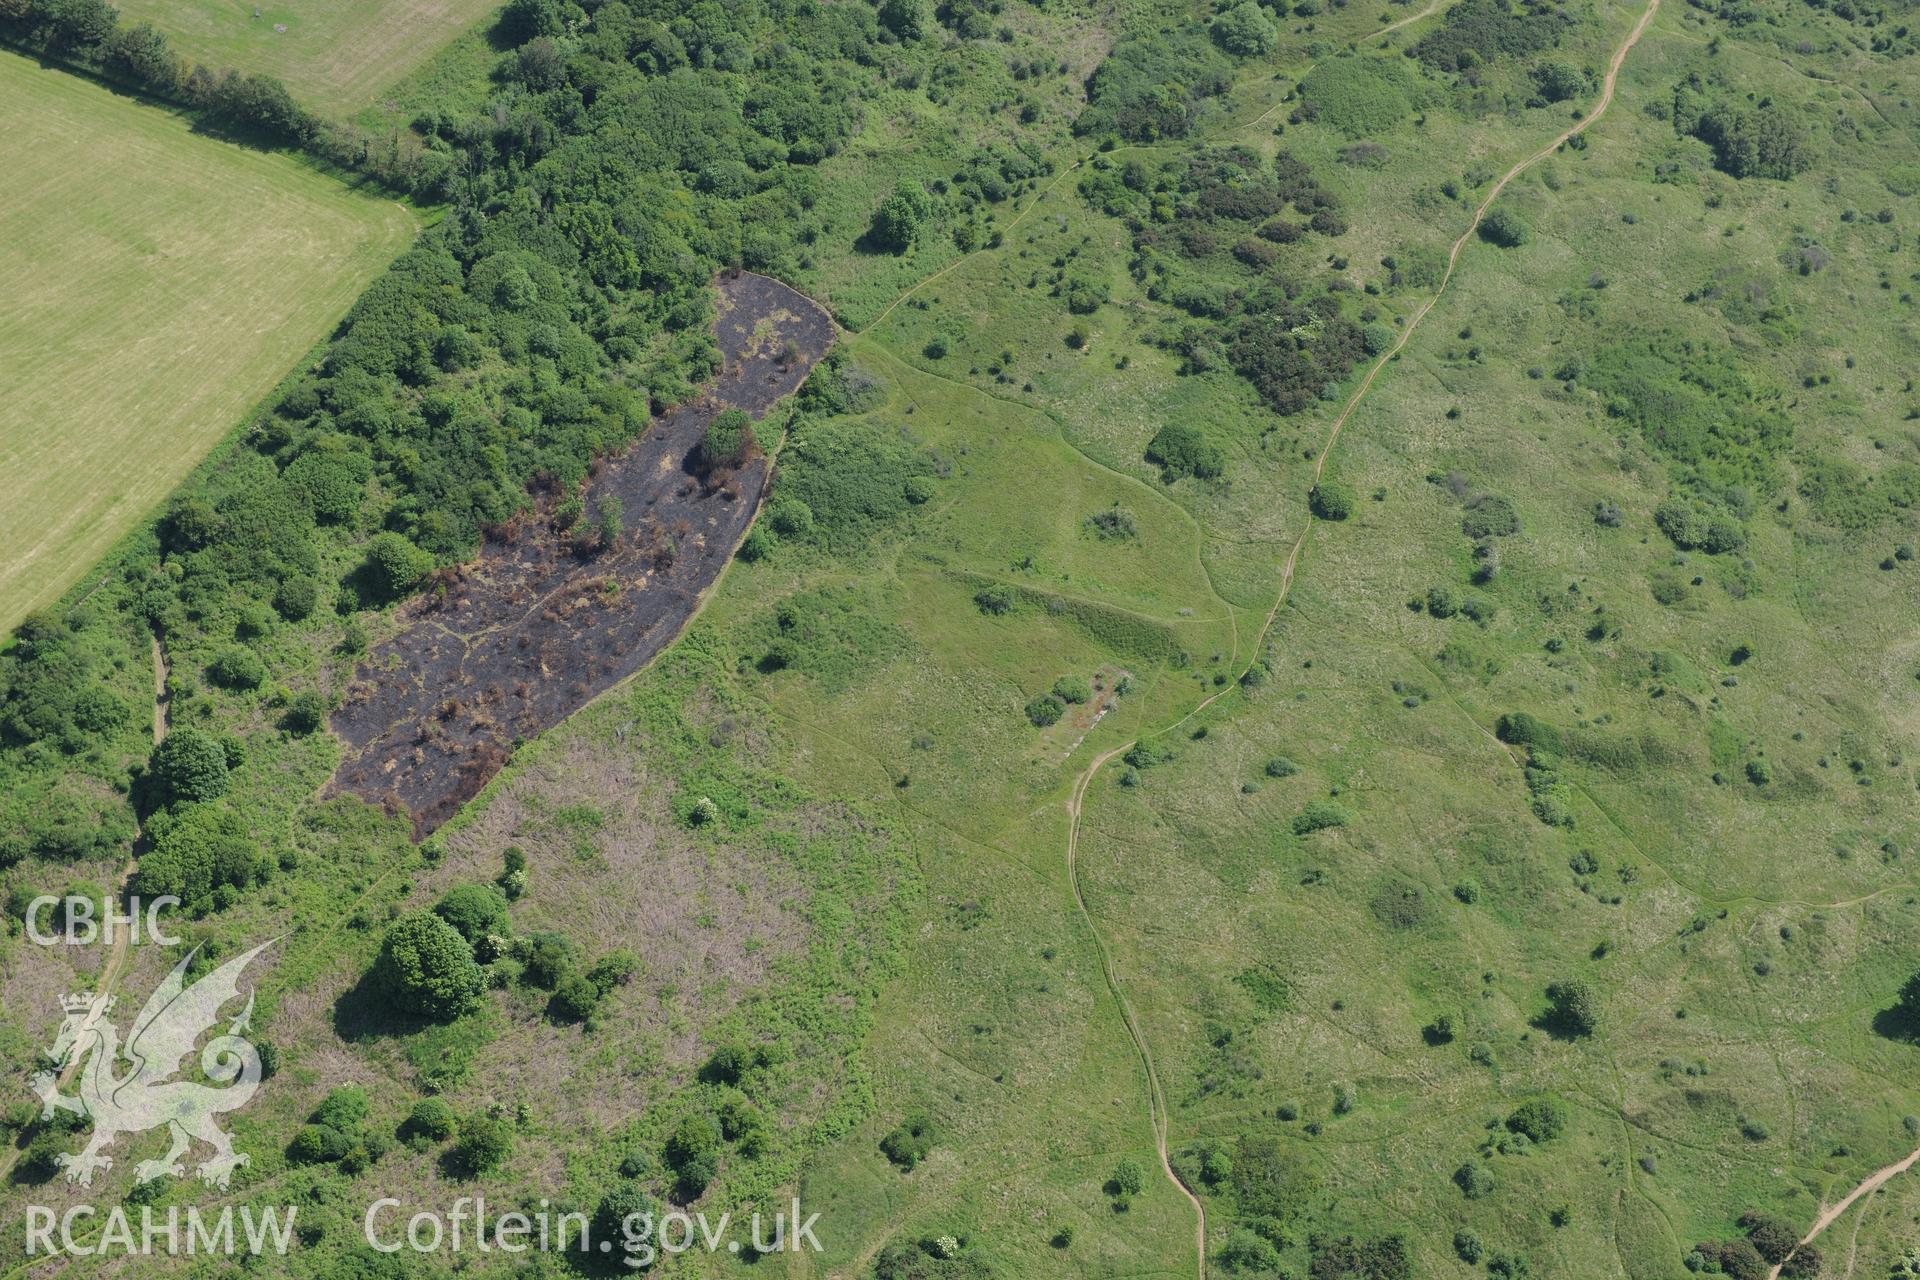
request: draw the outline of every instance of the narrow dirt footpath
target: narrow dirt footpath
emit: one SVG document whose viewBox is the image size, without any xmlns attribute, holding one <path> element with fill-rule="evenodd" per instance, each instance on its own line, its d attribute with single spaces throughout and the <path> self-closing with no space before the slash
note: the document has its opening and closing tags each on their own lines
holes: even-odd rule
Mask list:
<svg viewBox="0 0 1920 1280">
<path fill-rule="evenodd" d="M 157 747 L 169 731 L 170 723 L 168 686 L 169 668 L 163 648 L 157 635 L 150 636 L 153 667 L 153 689 L 154 701 L 152 725 L 153 744 Z M 96 993 L 109 992 L 115 987 L 127 968 L 133 929 L 116 928 L 109 953 L 94 984 Z M 124 898 L 137 868 L 139 857 L 148 841 L 144 830 L 137 836 L 129 859 L 119 871 L 115 884 L 115 895 Z M 71 1083 L 82 1062 L 77 1055 L 59 1075 L 59 1084 L 63 1087 Z"/>
<path fill-rule="evenodd" d="M 152 737 L 156 747 L 166 735 L 169 725 L 166 689 L 169 670 L 160 643 L 156 635 L 151 640 L 154 675 L 154 702 Z M 96 993 L 110 992 L 124 974 L 130 952 L 131 928 L 117 928 L 111 948 L 93 985 Z M 124 897 L 135 871 L 146 839 L 144 833 L 136 837 L 131 855 L 116 875 L 114 894 L 118 897 Z M 7 1183 L 24 1151 L 16 1148 L 6 1152 L 0 1160 L 0 1184 Z M 57 1075 L 57 1087 L 64 1088 L 71 1085 L 82 1064 L 82 1058 L 76 1055 Z"/>
<path fill-rule="evenodd" d="M 1206 1218 L 1204 1204 L 1171 1167 L 1168 1143 L 1168 1112 L 1157 1068 L 1129 998 L 1125 994 L 1113 957 L 1088 907 L 1079 880 L 1077 859 L 1081 812 L 1087 791 L 1100 767 L 1132 746 L 1129 742 L 1107 752 L 1092 762 L 1076 781 L 1068 803 L 1070 822 L 1066 857 L 1068 877 L 1075 903 L 1099 954 L 1103 975 L 1147 1075 L 1150 1124 L 1164 1177 L 1190 1202 L 1196 1215 L 1195 1240 L 1199 1280 L 1205 1280 Z"/>
<path fill-rule="evenodd" d="M 1643 36 L 1657 12 L 1661 0 L 1648 0 L 1647 6 L 1610 61 L 1600 96 L 1592 110 L 1539 150 L 1513 165 L 1495 182 L 1450 250 L 1445 271 L 1435 291 L 1409 318 L 1397 342 L 1370 367 L 1334 421 L 1315 461 L 1312 477 L 1316 485 L 1348 421 L 1387 364 L 1405 348 L 1412 335 L 1449 287 L 1461 255 L 1497 198 L 1512 181 L 1604 116 L 1614 98 L 1618 75 L 1628 54 Z M 1197 1276 L 1206 1278 L 1206 1224 L 1204 1204 L 1172 1169 L 1169 1156 L 1165 1099 L 1151 1050 L 1122 986 L 1110 951 L 1087 906 L 1078 873 L 1078 849 L 1084 802 L 1092 781 L 1102 767 L 1135 744 L 1128 741 L 1098 757 L 1076 778 L 1068 804 L 1067 869 L 1073 896 L 1099 951 L 1106 980 L 1148 1076 L 1150 1121 L 1164 1175 L 1194 1207 Z M 1259 650 L 1290 593 L 1298 563 L 1315 523 L 1311 513 L 1283 563 L 1278 593 L 1254 641 L 1247 668 L 1259 661 Z M 1903 1163 L 1882 1170 L 1817 1223 L 1808 1240 L 1861 1195 L 1920 1159 L 1918 1150 Z M 1178 728 L 1237 686 L 1232 683 L 1205 698 L 1177 721 L 1141 738 L 1161 736 Z M 1777 1280 L 1777 1266 L 1769 1280 Z"/>
</svg>

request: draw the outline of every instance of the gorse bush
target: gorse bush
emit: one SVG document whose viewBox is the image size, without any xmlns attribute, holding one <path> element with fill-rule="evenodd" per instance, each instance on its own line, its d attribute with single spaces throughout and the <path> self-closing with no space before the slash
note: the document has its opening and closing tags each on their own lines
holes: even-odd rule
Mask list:
<svg viewBox="0 0 1920 1280">
<path fill-rule="evenodd" d="M 275 591 L 273 599 L 274 607 L 286 620 L 296 622 L 304 620 L 312 614 L 318 602 L 319 590 L 316 582 L 304 578 L 293 578 L 280 583 Z"/>
<path fill-rule="evenodd" d="M 290 492 L 307 506 L 317 522 L 337 524 L 350 520 L 358 510 L 365 496 L 366 481 L 371 473 L 372 459 L 342 438 L 338 443 L 328 440 L 294 458 L 283 471 L 282 478 Z"/>
<path fill-rule="evenodd" d="M 884 1136 L 880 1144 L 881 1151 L 891 1162 L 905 1171 L 911 1171 L 929 1154 L 936 1140 L 935 1128 L 924 1112 L 915 1112 L 910 1114 Z"/>
<path fill-rule="evenodd" d="M 365 567 L 368 583 L 379 600 L 394 600 L 406 594 L 433 568 L 433 557 L 398 533 L 387 532 L 376 536 L 366 548 Z"/>
<path fill-rule="evenodd" d="M 937 204 L 927 190 L 917 182 L 902 181 L 875 212 L 869 234 L 874 247 L 896 254 L 904 253 L 912 247 L 926 225 L 937 213 Z"/>
<path fill-rule="evenodd" d="M 1558 1137 L 1564 1130 L 1567 1118 L 1565 1106 L 1553 1098 L 1537 1097 L 1523 1103 L 1507 1117 L 1505 1124 L 1509 1131 L 1524 1135 L 1533 1142 L 1546 1142 Z"/>
<path fill-rule="evenodd" d="M 453 1136 L 457 1128 L 455 1113 L 446 1101 L 438 1097 L 423 1099 L 413 1107 L 402 1128 L 402 1136 L 432 1142 L 443 1141 Z"/>
<path fill-rule="evenodd" d="M 733 468 L 741 466 L 758 450 L 758 444 L 748 415 L 740 409 L 732 408 L 719 412 L 703 433 L 699 447 L 699 462 L 707 469 Z"/>
<path fill-rule="evenodd" d="M 1563 61 L 1549 60 L 1536 66 L 1531 73 L 1541 97 L 1549 103 L 1558 103 L 1572 99 L 1586 90 L 1587 79 L 1584 73 L 1577 68 Z"/>
<path fill-rule="evenodd" d="M 1025 715 L 1035 727 L 1043 728 L 1058 722 L 1065 713 L 1066 703 L 1054 693 L 1049 692 L 1035 697 L 1026 704 Z"/>
<path fill-rule="evenodd" d="M 1300 82 L 1301 118 L 1326 126 L 1349 137 L 1357 138 L 1386 133 L 1413 112 L 1414 83 L 1406 68 L 1396 59 L 1360 54 L 1346 54 L 1322 61 Z"/>
<path fill-rule="evenodd" d="M 451 926 L 466 942 L 477 947 L 490 935 L 505 936 L 510 930 L 507 899 L 499 889 L 489 884 L 462 884 L 449 889 L 434 907 L 434 914 Z"/>
<path fill-rule="evenodd" d="M 132 884 L 134 892 L 149 899 L 165 895 L 177 896 L 189 910 L 203 910 L 214 904 L 216 891 L 222 888 L 243 889 L 268 877 L 273 862 L 257 850 L 255 836 L 239 812 L 215 803 L 186 804 L 154 816 L 147 825 L 151 846 L 140 860 Z"/>
<path fill-rule="evenodd" d="M 1504 206 L 1497 206 L 1488 212 L 1479 224 L 1478 233 L 1487 242 L 1503 248 L 1514 248 L 1526 243 L 1530 236 L 1530 229 L 1522 218 L 1512 210 Z"/>
<path fill-rule="evenodd" d="M 1088 105 L 1075 121 L 1074 132 L 1083 136 L 1113 133 L 1135 142 L 1184 137 L 1191 131 L 1203 102 L 1226 92 L 1231 82 L 1231 63 L 1201 30 L 1188 28 L 1171 33 L 1144 33 L 1124 35 L 1089 79 L 1087 89 Z"/>
<path fill-rule="evenodd" d="M 1468 1200 L 1477 1200 L 1492 1194 L 1497 1185 L 1491 1169 L 1483 1162 L 1471 1161 L 1457 1168 L 1452 1180 Z"/>
<path fill-rule="evenodd" d="M 207 674 L 214 683 L 233 690 L 250 690 L 256 688 L 266 680 L 267 670 L 265 663 L 255 652 L 242 646 L 235 645 L 223 649 L 208 666 Z"/>
<path fill-rule="evenodd" d="M 494 1170 L 510 1157 L 514 1143 L 513 1129 L 506 1120 L 492 1115 L 480 1114 L 469 1117 L 459 1125 L 459 1138 L 451 1154 L 454 1166 L 471 1177 Z"/>
<path fill-rule="evenodd" d="M 1068 704 L 1079 704 L 1088 702 L 1092 696 L 1092 687 L 1086 677 L 1074 675 L 1064 675 L 1057 679 L 1051 690 L 1053 696 Z"/>
<path fill-rule="evenodd" d="M 294 695 L 290 700 L 281 722 L 284 728 L 296 736 L 303 736 L 315 732 L 324 725 L 328 709 L 326 699 L 318 691 L 306 690 Z"/>
<path fill-rule="evenodd" d="M 1145 459 L 1161 466 L 1164 478 L 1170 480 L 1188 476 L 1204 479 L 1218 478 L 1225 469 L 1225 457 L 1221 450 L 1205 438 L 1197 428 L 1183 423 L 1170 423 L 1161 428 L 1146 446 Z"/>
<path fill-rule="evenodd" d="M 1599 1004 L 1597 994 L 1584 982 L 1576 979 L 1553 983 L 1546 989 L 1550 1005 L 1549 1020 L 1567 1035 L 1589 1036 L 1597 1029 L 1599 1020 Z"/>
<path fill-rule="evenodd" d="M 224 795 L 229 787 L 229 771 L 226 752 L 218 739 L 198 728 L 185 727 L 168 734 L 153 750 L 148 772 L 159 803 L 210 801 Z"/>
<path fill-rule="evenodd" d="M 1448 9 L 1436 29 L 1421 37 L 1412 47 L 1413 56 L 1435 69 L 1450 72 L 1467 70 L 1502 57 L 1522 57 L 1554 46 L 1575 19 L 1548 0 L 1527 0 L 1517 7 L 1511 0 L 1465 0 Z"/>
<path fill-rule="evenodd" d="M 1313 514 L 1320 519 L 1332 521 L 1342 521 L 1349 518 L 1357 505 L 1357 496 L 1352 487 L 1340 481 L 1324 479 L 1312 487 L 1309 496 L 1309 507 Z"/>
<path fill-rule="evenodd" d="M 388 929 L 369 977 L 371 984 L 396 1011 L 436 1021 L 447 1021 L 471 1009 L 479 1001 L 485 986 L 484 974 L 475 961 L 472 946 L 448 923 L 430 912 L 417 912 L 401 917 Z"/>
<path fill-rule="evenodd" d="M 1266 11 L 1254 0 L 1242 0 L 1214 19 L 1210 30 L 1214 42 L 1227 52 L 1244 57 L 1259 56 L 1270 51 L 1278 40 L 1278 30 Z"/>
<path fill-rule="evenodd" d="M 1697 137 L 1713 150 L 1716 166 L 1736 178 L 1756 177 L 1787 180 L 1809 169 L 1816 160 L 1811 138 L 1792 107 L 1770 100 L 1750 108 L 1736 101 L 1725 88 L 1706 82 L 1696 75 L 1676 87 L 1672 103 L 1675 129 L 1682 134 Z"/>
</svg>

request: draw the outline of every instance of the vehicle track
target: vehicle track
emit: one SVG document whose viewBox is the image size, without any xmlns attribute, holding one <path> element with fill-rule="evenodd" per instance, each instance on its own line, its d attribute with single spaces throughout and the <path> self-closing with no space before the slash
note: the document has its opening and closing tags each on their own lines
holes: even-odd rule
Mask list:
<svg viewBox="0 0 1920 1280">
<path fill-rule="evenodd" d="M 1883 1167 L 1864 1179 L 1850 1192 L 1833 1206 L 1823 1209 L 1807 1232 L 1795 1247 L 1795 1252 L 1811 1243 L 1862 1198 L 1878 1189 L 1897 1175 L 1906 1171 L 1920 1161 L 1920 1147 L 1916 1149 L 1901 1160 Z M 1769 1269 L 1768 1280 L 1778 1280 L 1785 1260 Z"/>
<path fill-rule="evenodd" d="M 1093 760 L 1075 780 L 1068 803 L 1069 825 L 1066 849 L 1066 866 L 1073 897 L 1099 952 L 1106 981 L 1147 1074 L 1150 1123 L 1164 1176 L 1195 1208 L 1196 1263 L 1199 1280 L 1206 1278 L 1206 1221 L 1204 1204 L 1170 1166 L 1165 1098 L 1152 1052 L 1124 990 L 1109 948 L 1086 903 L 1078 869 L 1078 852 L 1085 798 L 1099 769 L 1143 739 L 1171 733 L 1238 686 L 1236 681 L 1207 696 L 1177 720 L 1152 733 L 1113 748 Z M 1643 36 L 1659 8 L 1660 0 L 1648 0 L 1646 8 L 1611 58 L 1599 96 L 1592 109 L 1545 146 L 1511 166 L 1495 181 L 1450 249 L 1445 270 L 1433 294 L 1409 318 L 1397 341 L 1371 365 L 1333 423 L 1313 465 L 1312 480 L 1317 485 L 1348 421 L 1384 369 L 1405 348 L 1414 333 L 1448 289 L 1463 252 L 1496 199 L 1514 179 L 1589 128 L 1605 114 L 1614 99 L 1618 75 L 1628 54 Z M 1282 565 L 1279 590 L 1253 642 L 1247 669 L 1259 660 L 1259 651 L 1291 589 L 1299 562 L 1315 523 L 1311 511 Z M 1919 1149 L 1904 1162 L 1874 1175 L 1882 1181 L 1912 1165 L 1920 1156 Z M 1836 1218 L 1855 1198 L 1872 1188 L 1865 1182 L 1830 1215 Z M 1823 1216 L 1808 1240 L 1832 1219 Z"/>
</svg>

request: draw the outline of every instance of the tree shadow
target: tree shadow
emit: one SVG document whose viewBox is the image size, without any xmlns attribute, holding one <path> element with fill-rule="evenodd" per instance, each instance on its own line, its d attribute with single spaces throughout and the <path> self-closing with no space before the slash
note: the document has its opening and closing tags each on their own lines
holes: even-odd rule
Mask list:
<svg viewBox="0 0 1920 1280">
<path fill-rule="evenodd" d="M 523 29 L 522 22 L 511 5 L 502 10 L 494 22 L 485 28 L 482 34 L 492 52 L 498 54 L 511 51 L 532 38 L 533 33 Z M 497 72 L 489 77 L 497 82 L 499 77 Z"/>
<path fill-rule="evenodd" d="M 1899 1003 L 1878 1011 L 1874 1015 L 1871 1023 L 1873 1031 L 1884 1038 L 1910 1043 L 1920 1043 L 1920 1015 Z"/>
<path fill-rule="evenodd" d="M 904 257 L 907 251 L 886 240 L 871 225 L 852 242 L 854 250 L 863 256 L 893 258 Z"/>
<path fill-rule="evenodd" d="M 369 972 L 335 1001 L 332 1011 L 333 1030 L 341 1039 L 350 1043 L 360 1043 L 415 1034 L 440 1024 L 429 1019 L 395 1010 L 375 987 Z"/>
<path fill-rule="evenodd" d="M 451 1182 L 462 1183 L 474 1181 L 479 1175 L 468 1163 L 456 1147 L 450 1147 L 440 1153 L 435 1163 L 441 1177 Z"/>
<path fill-rule="evenodd" d="M 1557 1041 L 1571 1043 L 1586 1039 L 1590 1033 L 1569 1016 L 1556 1009 L 1550 1009 L 1529 1020 L 1529 1026 Z"/>
</svg>

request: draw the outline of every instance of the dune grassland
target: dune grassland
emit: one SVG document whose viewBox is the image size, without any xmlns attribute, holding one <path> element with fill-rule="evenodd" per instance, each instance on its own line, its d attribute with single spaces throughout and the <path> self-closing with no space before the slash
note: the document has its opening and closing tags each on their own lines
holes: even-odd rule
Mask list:
<svg viewBox="0 0 1920 1280">
<path fill-rule="evenodd" d="M 299 1245 L 248 1269 L 292 1277 L 615 1273 L 620 1256 L 381 1254 L 362 1235 L 365 1204 L 564 1206 L 600 1235 L 634 1213 L 817 1211 L 821 1253 L 676 1252 L 659 1274 L 836 1277 L 1237 1276 L 1327 1280 L 1896 1276 L 1920 1273 L 1920 878 L 1915 243 L 1914 34 L 1904 11 L 1802 1 L 1078 6 L 978 0 L 673 8 L 515 0 L 495 53 L 447 55 L 395 98 L 447 104 L 414 122 L 445 212 L 200 470 L 0 654 L 0 851 L 15 922 L 37 892 L 131 892 L 179 894 L 181 933 L 213 960 L 280 936 L 252 1015 L 275 1070 L 230 1128 L 253 1160 L 224 1191 L 133 1177 L 163 1138 L 131 1137 L 89 1188 L 64 1179 L 85 1130 L 14 1108 L 9 1203 L 300 1204 Z M 99 951 L 34 946 L 16 923 L 0 956 L 0 1043 L 21 1094 Z M 491 643 L 456 624 L 522 589 L 512 565 L 540 563 L 517 627 L 576 637 L 583 675 L 542 660 L 443 690 L 436 674 Z M 833 316 L 823 357 L 772 318 L 743 347 L 725 299 L 736 269 L 785 282 Z M 672 584 L 675 639 L 631 675 L 594 647 L 593 622 Z M 417 716 L 333 787 L 346 750 L 328 726 L 398 689 Z M 624 470 L 690 403 L 715 416 L 631 490 Z M 465 761 L 485 786 L 422 823 L 412 782 Z M 179 953 L 143 946 L 109 973 L 118 990 L 150 991 Z M 750 348 L 776 401 L 728 414 Z M 167 664 L 165 740 L 148 732 L 155 638 Z M 545 699 L 570 716 L 516 737 L 516 707 Z M 75 1274 L 153 1274 L 152 1260 L 70 1260 Z M 676 516 L 741 501 L 754 518 Z"/>
</svg>

